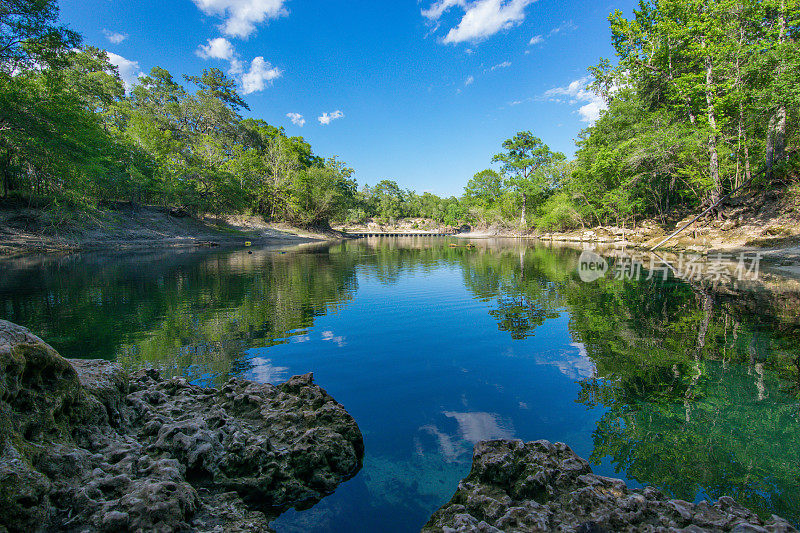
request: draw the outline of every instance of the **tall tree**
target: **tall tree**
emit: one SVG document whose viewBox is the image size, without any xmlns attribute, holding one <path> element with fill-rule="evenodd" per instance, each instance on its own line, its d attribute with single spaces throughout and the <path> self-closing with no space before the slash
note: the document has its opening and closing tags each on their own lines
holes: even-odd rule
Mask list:
<svg viewBox="0 0 800 533">
<path fill-rule="evenodd" d="M 491 169 L 485 169 L 475 174 L 469 181 L 465 189 L 465 196 L 469 201 L 474 202 L 483 207 L 488 208 L 492 206 L 499 200 L 503 190 L 502 177 L 495 171 Z"/>
<path fill-rule="evenodd" d="M 526 208 L 529 195 L 546 191 L 549 185 L 546 181 L 548 176 L 541 172 L 555 162 L 566 160 L 565 156 L 558 152 L 552 152 L 549 147 L 529 131 L 518 132 L 514 137 L 503 142 L 502 146 L 505 151 L 494 156 L 492 162 L 502 163 L 501 171 L 505 177 L 505 186 L 521 196 L 521 208 L 520 225 L 524 226 L 526 222 Z"/>
<path fill-rule="evenodd" d="M 57 64 L 65 52 L 79 45 L 81 39 L 79 34 L 57 23 L 59 11 L 57 0 L 0 0 L 0 72 L 7 74 L 35 67 L 44 67 Z"/>
</svg>

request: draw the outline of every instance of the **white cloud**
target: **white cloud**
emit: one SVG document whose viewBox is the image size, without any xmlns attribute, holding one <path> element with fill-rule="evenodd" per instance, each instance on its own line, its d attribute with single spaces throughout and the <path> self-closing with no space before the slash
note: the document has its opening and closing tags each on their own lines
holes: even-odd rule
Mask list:
<svg viewBox="0 0 800 533">
<path fill-rule="evenodd" d="M 343 112 L 339 110 L 329 113 L 325 112 L 320 116 L 318 118 L 319 123 L 323 125 L 328 125 L 334 120 L 340 119 L 345 116 Z"/>
<path fill-rule="evenodd" d="M 253 58 L 250 69 L 242 74 L 240 80 L 243 94 L 245 95 L 264 90 L 272 81 L 278 78 L 282 75 L 282 71 L 278 68 L 273 66 L 261 56 Z"/>
<path fill-rule="evenodd" d="M 495 65 L 490 68 L 490 71 L 493 71 L 510 67 L 513 64 L 509 61 L 505 61 L 501 63 L 496 65 Z"/>
<path fill-rule="evenodd" d="M 471 75 L 466 78 L 464 85 L 467 86 L 468 86 L 474 83 L 475 79 L 474 76 Z"/>
<path fill-rule="evenodd" d="M 549 32 L 548 36 L 550 37 L 557 34 L 561 32 L 567 32 L 576 30 L 577 26 L 571 21 L 565 21 L 560 25 L 554 28 Z"/>
<path fill-rule="evenodd" d="M 273 81 L 282 76 L 282 70 L 272 65 L 261 56 L 256 57 L 251 61 L 249 68 L 243 62 L 230 41 L 221 37 L 209 39 L 205 45 L 200 45 L 195 54 L 204 59 L 226 60 L 230 64 L 228 72 L 231 76 L 237 79 L 244 95 L 263 90 Z"/>
<path fill-rule="evenodd" d="M 288 11 L 284 6 L 285 0 L 192 0 L 204 14 L 221 17 L 224 21 L 220 27 L 225 35 L 242 38 L 248 38 L 256 29 L 256 25 L 266 21 L 288 15 Z"/>
<path fill-rule="evenodd" d="M 581 117 L 583 122 L 593 125 L 599 118 L 602 111 L 607 109 L 607 105 L 601 100 L 589 102 L 578 109 L 578 112 Z"/>
<path fill-rule="evenodd" d="M 446 12 L 451 8 L 455 6 L 463 7 L 467 5 L 465 0 L 439 0 L 426 9 L 421 12 L 422 16 L 432 21 L 437 21 Z"/>
<path fill-rule="evenodd" d="M 546 38 L 540 34 L 535 36 L 531 38 L 529 42 L 529 46 L 531 46 L 544 43 L 546 39 L 552 37 L 557 34 L 561 32 L 568 32 L 576 30 L 577 26 L 571 21 L 564 21 L 561 25 L 555 27 L 548 33 Z M 527 51 L 524 53 L 528 54 L 531 52 Z"/>
<path fill-rule="evenodd" d="M 196 55 L 204 59 L 218 59 L 231 61 L 235 55 L 234 47 L 230 41 L 222 37 L 219 37 L 214 39 L 209 39 L 206 45 L 200 45 L 196 51 Z"/>
<path fill-rule="evenodd" d="M 601 97 L 586 89 L 590 80 L 587 76 L 571 82 L 567 87 L 557 87 L 549 90 L 544 93 L 545 98 L 558 103 L 567 103 L 571 105 L 583 104 L 577 111 L 580 116 L 582 121 L 591 125 L 599 118 L 601 111 L 607 109 L 607 105 Z"/>
<path fill-rule="evenodd" d="M 286 117 L 290 119 L 293 124 L 298 126 L 303 127 L 306 121 L 302 114 L 291 112 L 286 114 Z"/>
<path fill-rule="evenodd" d="M 127 92 L 129 92 L 142 73 L 138 62 L 129 60 L 121 56 L 107 51 L 109 62 L 117 68 L 119 75 L 125 86 Z"/>
<path fill-rule="evenodd" d="M 126 40 L 130 36 L 125 33 L 113 32 L 103 28 L 102 32 L 108 41 L 114 44 L 119 44 Z"/>
<path fill-rule="evenodd" d="M 440 18 L 453 7 L 458 7 L 464 10 L 464 14 L 458 25 L 450 30 L 441 42 L 447 44 L 454 44 L 464 42 L 476 42 L 487 38 L 503 30 L 513 27 L 522 23 L 525 17 L 525 8 L 537 0 L 475 0 L 471 2 L 464 0 L 438 0 L 427 9 L 422 11 L 422 15 L 438 27 Z"/>
</svg>

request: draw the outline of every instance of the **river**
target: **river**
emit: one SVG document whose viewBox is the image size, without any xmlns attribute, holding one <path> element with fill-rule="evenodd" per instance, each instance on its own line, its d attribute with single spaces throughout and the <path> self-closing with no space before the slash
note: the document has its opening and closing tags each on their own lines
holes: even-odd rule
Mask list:
<svg viewBox="0 0 800 533">
<path fill-rule="evenodd" d="M 603 278 L 587 284 L 577 273 L 579 251 L 512 240 L 480 240 L 470 249 L 452 238 L 373 238 L 288 249 L 197 250 L 39 256 L 4 261 L 0 275 L 0 317 L 30 328 L 68 358 L 111 358 L 131 369 L 151 367 L 212 387 L 235 375 L 262 382 L 280 382 L 307 371 L 353 415 L 364 434 L 366 453 L 362 472 L 311 509 L 290 511 L 273 522 L 277 531 L 418 531 L 433 511 L 446 502 L 469 469 L 473 443 L 494 438 L 546 439 L 566 442 L 600 474 L 623 478 L 632 486 L 653 485 L 673 496 L 691 501 L 730 495 L 765 516 L 774 513 L 800 523 L 800 295 L 793 291 L 751 294 L 675 280 Z"/>
</svg>

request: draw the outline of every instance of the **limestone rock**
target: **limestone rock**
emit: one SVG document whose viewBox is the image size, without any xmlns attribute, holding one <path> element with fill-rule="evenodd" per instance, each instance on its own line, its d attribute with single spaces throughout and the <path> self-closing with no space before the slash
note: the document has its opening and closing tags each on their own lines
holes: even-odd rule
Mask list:
<svg viewBox="0 0 800 533">
<path fill-rule="evenodd" d="M 433 515 L 424 528 L 423 532 L 546 532 L 553 531 L 582 533 L 621 532 L 673 532 L 738 531 L 796 532 L 786 520 L 774 517 L 765 523 L 754 513 L 737 504 L 732 498 L 724 497 L 712 505 L 705 502 L 697 504 L 667 498 L 656 489 L 633 490 L 627 488 L 623 481 L 593 474 L 587 461 L 579 457 L 566 445 L 542 440 L 526 443 L 516 440 L 498 440 L 478 443 L 474 451 L 472 468 L 468 477 L 461 481 L 453 498 Z"/>
<path fill-rule="evenodd" d="M 232 379 L 219 390 L 194 386 L 179 378 L 164 381 L 156 371 L 147 370 L 128 375 L 119 365 L 105 361 L 66 360 L 24 328 L 0 320 L 0 508 L 0 531 L 269 531 L 268 522 L 287 508 L 313 505 L 360 469 L 364 451 L 362 435 L 352 417 L 307 375 L 295 377 L 281 385 L 273 386 Z"/>
</svg>

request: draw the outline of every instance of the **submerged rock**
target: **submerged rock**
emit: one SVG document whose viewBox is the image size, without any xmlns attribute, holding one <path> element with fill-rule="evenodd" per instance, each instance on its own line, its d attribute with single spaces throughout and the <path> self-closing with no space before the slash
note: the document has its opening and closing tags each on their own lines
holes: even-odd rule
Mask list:
<svg viewBox="0 0 800 533">
<path fill-rule="evenodd" d="M 312 375 L 298 376 L 279 386 L 232 379 L 220 389 L 196 387 L 179 378 L 165 380 L 153 369 L 127 374 L 119 365 L 105 361 L 66 360 L 25 328 L 0 320 L 0 531 L 269 531 L 267 522 L 288 508 L 310 506 L 360 470 L 364 450 L 362 436 L 353 418 L 334 399 L 312 381 Z"/>
<path fill-rule="evenodd" d="M 468 477 L 461 481 L 453 498 L 433 515 L 424 528 L 423 532 L 545 532 L 552 531 L 589 533 L 633 531 L 662 532 L 682 531 L 689 532 L 720 531 L 743 532 L 796 532 L 787 521 L 774 516 L 766 522 L 728 497 L 720 498 L 714 505 L 703 502 L 696 504 L 668 498 L 655 489 L 629 490 L 622 480 L 603 477 L 592 473 L 588 462 L 578 456 L 566 445 L 542 440 L 526 443 L 516 440 L 497 440 L 478 443 L 474 451 L 472 468 Z"/>
</svg>

